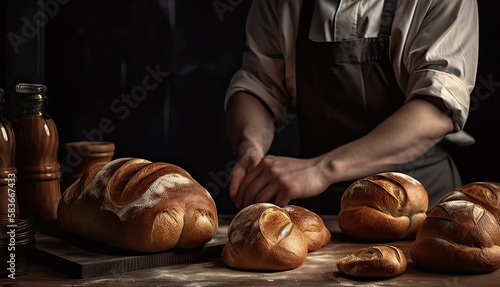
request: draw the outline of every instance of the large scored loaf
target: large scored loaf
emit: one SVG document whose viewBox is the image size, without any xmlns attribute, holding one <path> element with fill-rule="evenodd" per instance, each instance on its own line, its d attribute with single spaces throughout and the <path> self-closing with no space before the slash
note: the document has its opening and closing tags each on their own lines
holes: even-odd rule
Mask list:
<svg viewBox="0 0 500 287">
<path fill-rule="evenodd" d="M 391 172 L 377 174 L 358 180 L 346 189 L 341 200 L 341 209 L 338 220 L 339 226 L 344 234 L 357 239 L 375 241 L 382 241 L 414 238 L 419 227 L 426 217 L 426 213 L 428 206 L 428 193 L 422 184 L 412 177 L 402 173 Z"/>
<path fill-rule="evenodd" d="M 322 219 L 314 213 L 304 208 L 296 206 L 288 206 L 281 208 L 273 204 L 265 203 L 258 203 L 249 206 L 240 211 L 233 219 L 228 230 L 229 239 L 222 252 L 222 260 L 229 266 L 239 269 L 269 271 L 285 270 L 298 267 L 305 261 L 307 254 L 320 248 L 330 240 L 331 236 Z"/>
<path fill-rule="evenodd" d="M 500 184 L 489 182 L 479 182 L 468 184 L 453 191 L 446 195 L 432 208 L 417 234 L 416 239 L 410 250 L 411 259 L 418 265 L 429 270 L 441 272 L 487 272 L 496 270 L 500 268 Z"/>
<path fill-rule="evenodd" d="M 218 219 L 216 206 L 210 194 L 183 169 L 171 164 L 158 162 L 154 163 L 143 159 L 120 158 L 106 164 L 102 163 L 94 165 L 87 170 L 80 179 L 70 186 L 64 193 L 58 207 L 58 221 L 65 229 L 92 239 L 123 249 L 142 252 L 153 252 L 164 251 L 175 247 L 182 248 L 191 248 L 200 246 L 211 239 L 218 227 Z"/>
</svg>

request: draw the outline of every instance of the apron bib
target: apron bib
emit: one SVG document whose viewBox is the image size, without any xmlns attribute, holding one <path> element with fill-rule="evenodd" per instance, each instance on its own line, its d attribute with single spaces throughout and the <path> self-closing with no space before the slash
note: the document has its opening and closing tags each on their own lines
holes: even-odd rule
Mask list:
<svg viewBox="0 0 500 287">
<path fill-rule="evenodd" d="M 349 40 L 337 42 L 314 42 L 309 39 L 309 33 L 315 2 L 310 0 L 303 0 L 296 46 L 297 113 L 299 126 L 301 151 L 301 157 L 314 157 L 328 152 L 335 148 L 360 138 L 367 134 L 404 104 L 405 96 L 400 89 L 395 77 L 392 65 L 390 46 L 392 24 L 398 0 L 385 0 L 378 37 Z M 438 145 L 418 159 L 404 166 L 401 171 L 417 178 L 426 187 L 433 202 L 460 184 L 458 172 L 443 146 Z M 331 203 L 340 206 L 340 194 L 350 183 L 333 185 L 329 190 L 336 191 L 336 199 L 339 203 Z M 328 191 L 319 196 L 333 193 Z M 331 204 L 327 210 L 333 210 Z"/>
</svg>

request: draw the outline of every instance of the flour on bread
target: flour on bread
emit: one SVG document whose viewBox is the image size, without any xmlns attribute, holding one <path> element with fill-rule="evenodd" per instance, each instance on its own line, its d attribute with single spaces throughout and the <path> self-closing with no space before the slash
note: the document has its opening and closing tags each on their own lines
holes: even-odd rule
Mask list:
<svg viewBox="0 0 500 287">
<path fill-rule="evenodd" d="M 86 188 L 86 190 L 91 197 L 98 199 L 103 196 L 102 191 L 102 187 L 106 187 L 114 171 L 114 166 L 122 162 L 130 160 L 130 158 L 120 158 L 112 161 L 101 168 L 94 177 L 94 180 L 90 181 L 89 185 Z M 85 195 L 83 191 L 78 197 L 76 201 L 80 201 Z M 80 180 L 76 181 L 79 182 Z"/>
<path fill-rule="evenodd" d="M 117 215 L 121 221 L 134 217 L 141 213 L 145 209 L 153 207 L 169 195 L 168 189 L 174 188 L 180 186 L 192 184 L 192 180 L 174 172 L 173 174 L 166 174 L 156 179 L 138 199 L 124 206 L 118 206 L 111 202 L 109 198 L 109 192 L 106 193 L 106 197 L 101 206 L 101 210 L 111 211 Z"/>
</svg>

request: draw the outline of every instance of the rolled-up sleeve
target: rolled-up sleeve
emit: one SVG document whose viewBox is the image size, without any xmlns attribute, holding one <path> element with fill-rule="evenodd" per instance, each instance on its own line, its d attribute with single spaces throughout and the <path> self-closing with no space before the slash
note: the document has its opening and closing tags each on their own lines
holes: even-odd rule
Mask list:
<svg viewBox="0 0 500 287">
<path fill-rule="evenodd" d="M 450 110 L 456 131 L 462 130 L 465 124 L 469 110 L 470 95 L 474 87 L 476 78 L 478 58 L 478 41 L 479 30 L 477 4 L 475 0 L 460 0 L 448 1 L 436 0 L 432 1 L 426 0 L 420 0 L 414 11 L 414 20 L 409 27 L 402 57 L 402 61 L 407 72 L 407 81 L 401 85 L 406 92 L 406 102 L 417 96 L 422 95 L 441 98 L 446 107 Z"/>
<path fill-rule="evenodd" d="M 242 66 L 234 75 L 226 93 L 225 104 L 225 108 L 227 108 L 228 103 L 232 96 L 239 92 L 245 92 L 256 97 L 261 100 L 274 115 L 277 119 L 281 119 L 286 113 L 286 107 L 289 103 L 290 97 L 286 89 L 285 78 L 285 61 L 280 40 L 279 22 L 276 13 L 275 1 L 254 0 L 249 11 L 246 27 L 247 49 L 243 56 L 243 61 Z"/>
</svg>

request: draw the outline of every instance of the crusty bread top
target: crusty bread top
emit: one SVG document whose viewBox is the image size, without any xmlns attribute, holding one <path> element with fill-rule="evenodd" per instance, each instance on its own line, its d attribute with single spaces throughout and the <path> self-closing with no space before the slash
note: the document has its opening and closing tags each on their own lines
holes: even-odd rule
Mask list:
<svg viewBox="0 0 500 287">
<path fill-rule="evenodd" d="M 309 252 L 319 249 L 329 241 L 331 236 L 322 219 L 314 213 L 298 206 L 288 206 L 283 208 L 269 203 L 256 203 L 242 209 L 233 219 L 228 230 L 228 240 L 222 253 L 222 259 L 228 265 L 235 268 L 250 270 L 284 270 L 298 267 L 302 264 Z"/>
<path fill-rule="evenodd" d="M 431 210 L 421 229 L 417 234 L 417 240 L 429 239 L 441 239 L 449 241 L 456 245 L 460 245 L 485 248 L 500 244 L 500 227 L 494 216 L 481 206 L 474 203 L 462 200 L 456 200 L 454 201 L 444 202 L 437 205 Z"/>
<path fill-rule="evenodd" d="M 413 238 L 425 218 L 428 205 L 428 197 L 426 189 L 420 182 L 408 175 L 396 172 L 385 172 L 357 180 L 347 188 L 342 197 L 338 223 L 343 233 L 351 237 L 363 240 L 382 241 Z"/>
<path fill-rule="evenodd" d="M 478 182 L 468 184 L 454 190 L 442 197 L 440 201 L 430 210 L 427 217 L 418 231 L 415 241 L 410 251 L 411 258 L 418 265 L 433 271 L 456 272 L 490 272 L 500 268 L 500 235 L 499 206 L 500 184 L 489 182 Z"/>
<path fill-rule="evenodd" d="M 366 278 L 384 278 L 396 276 L 404 272 L 407 267 L 407 260 L 402 250 L 394 246 L 388 245 L 383 245 L 379 246 L 373 246 L 359 249 L 338 260 L 337 265 L 339 271 L 350 276 Z"/>
<path fill-rule="evenodd" d="M 92 166 L 74 183 L 64 193 L 58 207 L 58 220 L 63 227 L 76 233 L 126 249 L 150 252 L 166 250 L 175 246 L 185 248 L 196 247 L 209 240 L 218 228 L 217 210 L 211 195 L 183 169 L 171 164 L 158 162 L 154 163 L 143 159 L 120 158 L 106 164 L 100 163 Z"/>
<path fill-rule="evenodd" d="M 398 216 L 419 213 L 426 213 L 428 205 L 428 197 L 427 192 L 421 183 L 412 177 L 402 173 L 394 172 L 387 172 L 377 174 L 355 181 L 345 192 L 341 201 L 341 211 L 356 206 L 368 206 L 394 216 Z"/>
<path fill-rule="evenodd" d="M 495 216 L 500 223 L 500 184 L 492 182 L 476 182 L 474 183 L 470 183 L 458 188 L 442 197 L 436 205 L 439 205 L 440 203 L 460 200 L 464 200 L 470 202 L 475 203 L 481 206 L 487 210 Z"/>
</svg>

